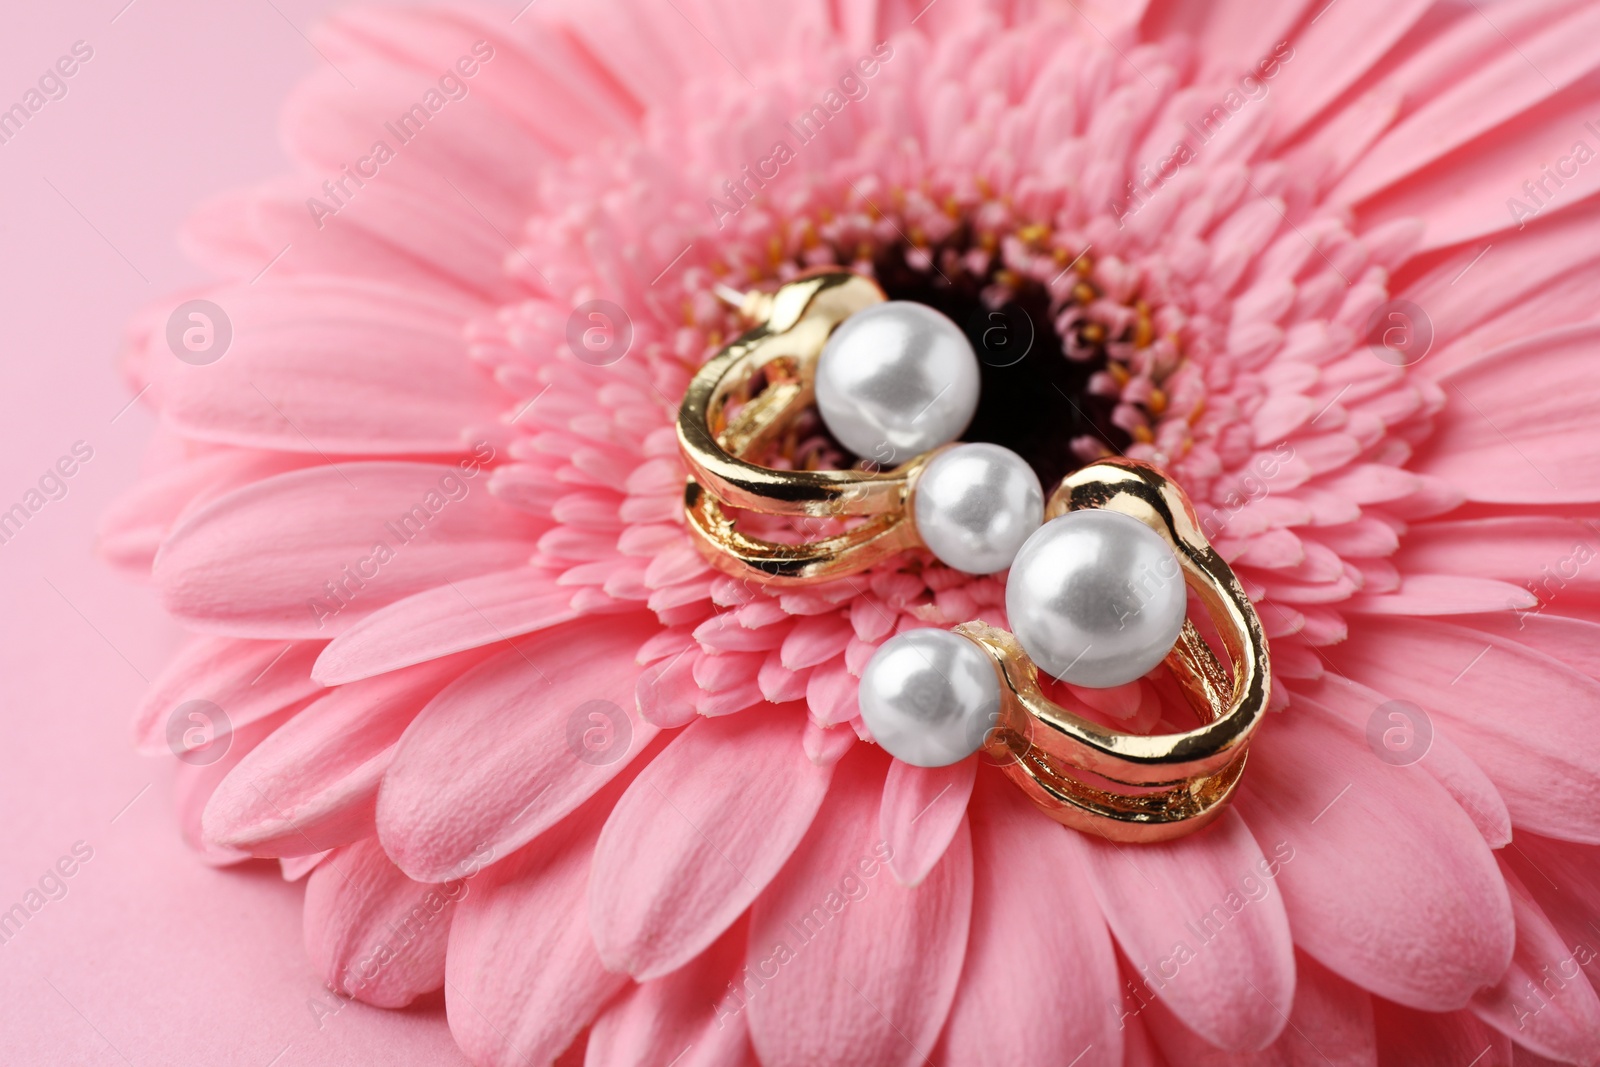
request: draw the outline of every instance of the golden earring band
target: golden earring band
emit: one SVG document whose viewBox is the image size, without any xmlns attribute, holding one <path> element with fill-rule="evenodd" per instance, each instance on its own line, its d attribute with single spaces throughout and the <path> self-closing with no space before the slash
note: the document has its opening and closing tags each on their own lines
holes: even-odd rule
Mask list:
<svg viewBox="0 0 1600 1067">
<path fill-rule="evenodd" d="M 684 503 L 690 535 L 713 565 L 733 576 L 775 585 L 805 585 L 848 575 L 920 543 L 908 514 L 914 479 L 933 455 L 926 453 L 892 470 L 776 471 L 746 461 L 771 445 L 814 400 L 817 360 L 832 330 L 850 316 L 887 299 L 872 280 L 846 271 L 824 270 L 785 284 L 772 294 L 753 293 L 744 299 L 743 315 L 759 324 L 720 350 L 694 377 L 681 405 L 677 426 L 680 451 L 689 471 Z M 864 521 L 843 533 L 793 544 L 764 540 L 743 534 L 724 507 L 802 519 L 861 517 Z"/>
<path fill-rule="evenodd" d="M 1153 466 L 1126 459 L 1109 459 L 1087 466 L 1065 479 L 1047 504 L 1047 520 L 1080 509 L 1097 508 L 1120 512 L 1149 526 L 1174 549 L 1187 586 L 1197 594 L 1219 635 L 1232 670 L 1225 669 L 1191 621 L 1185 621 L 1176 644 L 1165 660 L 1202 725 L 1177 734 L 1135 735 L 1108 729 L 1066 710 L 1042 694 L 1035 665 L 1010 633 L 973 621 L 955 630 L 977 644 L 992 660 L 1001 682 L 999 721 L 985 746 L 1034 803 L 1059 823 L 1120 842 L 1157 842 L 1189 834 L 1215 819 L 1231 797 L 1245 766 L 1249 741 L 1265 710 L 1271 686 L 1268 647 L 1256 612 L 1229 567 L 1203 535 L 1187 495 Z"/>
</svg>

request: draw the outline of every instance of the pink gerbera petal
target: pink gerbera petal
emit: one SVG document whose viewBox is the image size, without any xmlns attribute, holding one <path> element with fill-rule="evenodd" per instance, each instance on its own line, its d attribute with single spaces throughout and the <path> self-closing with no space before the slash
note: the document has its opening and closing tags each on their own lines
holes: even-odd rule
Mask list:
<svg viewBox="0 0 1600 1067">
<path fill-rule="evenodd" d="M 496 503 L 479 487 L 475 492 L 454 465 L 389 462 L 332 465 L 269 478 L 228 495 L 188 516 L 165 541 L 152 571 L 170 611 L 204 629 L 225 634 L 314 639 L 330 637 L 388 603 L 442 583 L 507 567 L 526 558 L 531 522 Z"/>
<path fill-rule="evenodd" d="M 825 805 L 787 866 L 753 908 L 745 968 L 763 981 L 746 1001 L 753 1043 L 764 1064 L 918 1064 L 933 1050 L 954 995 L 966 949 L 973 888 L 971 840 L 963 827 L 935 870 L 916 888 L 900 887 L 887 869 L 888 849 L 876 841 L 874 816 L 887 762 L 875 753 L 857 752 L 839 765 Z"/>
<path fill-rule="evenodd" d="M 974 756 L 945 768 L 920 768 L 896 760 L 891 763 L 885 783 L 878 819 L 879 832 L 892 851 L 888 865 L 898 881 L 911 887 L 919 883 L 940 859 L 962 823 L 976 777 L 978 757 Z"/>
<path fill-rule="evenodd" d="M 309 876 L 305 904 L 305 934 L 308 953 L 327 984 L 337 993 L 379 1006 L 400 1007 L 441 986 L 445 975 L 445 949 L 455 908 L 466 887 L 459 881 L 439 886 L 411 881 L 390 862 L 375 839 L 370 838 L 333 851 Z"/>
<path fill-rule="evenodd" d="M 425 880 L 445 879 L 486 845 L 502 855 L 535 838 L 614 778 L 650 743 L 656 728 L 622 711 L 633 692 L 633 653 L 646 632 L 642 620 L 600 619 L 575 624 L 549 637 L 523 639 L 457 679 L 426 706 L 403 734 L 377 799 L 377 827 L 387 850 L 402 869 Z M 603 731 L 592 749 L 584 747 L 590 730 Z"/>
<path fill-rule="evenodd" d="M 1227 811 L 1215 826 L 1192 838 L 1133 850 L 1108 841 L 1086 841 L 1085 858 L 1097 901 L 1135 973 L 1144 998 L 1160 998 L 1186 1025 L 1215 1045 L 1231 1051 L 1257 1050 L 1270 1044 L 1284 1028 L 1286 1013 L 1294 1001 L 1295 973 L 1292 940 L 1283 897 L 1271 883 L 1291 845 L 1281 840 L 1260 844 L 1237 813 Z"/>
<path fill-rule="evenodd" d="M 1118 1066 L 1122 1061 L 1123 1031 L 1138 1006 L 1123 1007 L 1113 992 L 1114 1011 L 1090 997 L 1059 996 L 1061 988 L 1114 990 L 1118 981 L 1112 942 L 1102 916 L 1066 903 L 1092 891 L 1083 847 L 1026 804 L 1009 786 L 989 775 L 972 804 L 974 882 L 972 922 L 962 978 L 935 1062 L 970 1063 L 989 1057 L 1005 1063 L 1031 1063 L 1078 1056 L 1081 1064 Z M 996 1018 L 1010 1018 L 1013 1024 L 997 1028 Z"/>
<path fill-rule="evenodd" d="M 663 976 L 634 986 L 607 1009 L 596 1022 L 589 1038 L 589 1061 L 598 1064 L 648 1061 L 652 1057 L 675 1054 L 681 1067 L 739 1067 L 752 1061 L 746 1017 L 729 998 L 708 1011 L 704 999 L 707 990 L 724 990 L 746 981 L 743 973 L 746 929 L 740 923 L 683 967 Z"/>
<path fill-rule="evenodd" d="M 1600 1060 L 1600 1000 L 1575 954 L 1515 874 L 1507 874 L 1507 885 L 1511 892 L 1517 931 L 1517 948 L 1511 966 L 1495 986 L 1477 994 L 1471 1007 L 1480 1018 L 1537 1052 L 1557 1060 L 1581 1063 Z"/>
<path fill-rule="evenodd" d="M 443 974 L 449 1023 L 458 1043 L 475 1062 L 499 1067 L 554 1060 L 629 981 L 625 976 L 606 971 L 596 954 L 584 917 L 588 867 L 599 826 L 593 812 L 559 831 L 541 850 L 527 850 L 495 868 L 462 899 L 451 927 L 448 960 Z M 481 855 L 485 863 L 497 857 L 488 849 Z"/>
<path fill-rule="evenodd" d="M 1240 808 L 1261 837 L 1283 845 L 1284 861 L 1275 877 L 1299 945 L 1336 973 L 1387 998 L 1426 1010 L 1443 1011 L 1463 1007 L 1473 992 L 1505 972 L 1514 941 L 1510 900 L 1491 853 L 1472 823 L 1434 779 L 1416 767 L 1392 767 L 1375 759 L 1354 731 L 1303 699 L 1301 710 L 1261 736 Z M 1415 820 L 1393 820 L 1396 809 L 1416 813 Z"/>
<path fill-rule="evenodd" d="M 403 731 L 424 705 L 468 663 L 447 658 L 357 684 L 342 686 L 311 703 L 242 759 L 208 800 L 203 824 L 207 841 L 261 855 L 293 856 L 318 853 L 376 834 L 375 807 L 379 787 Z"/>
<path fill-rule="evenodd" d="M 812 765 L 797 742 L 805 723 L 801 709 L 790 707 L 692 723 L 636 778 L 608 819 L 597 848 L 590 888 L 590 924 L 602 958 L 609 967 L 643 980 L 668 974 L 706 950 L 751 904 L 782 867 L 805 834 L 828 790 L 832 769 Z M 729 789 L 746 799 L 731 811 L 724 801 Z M 649 878 L 636 873 L 647 865 Z"/>
</svg>

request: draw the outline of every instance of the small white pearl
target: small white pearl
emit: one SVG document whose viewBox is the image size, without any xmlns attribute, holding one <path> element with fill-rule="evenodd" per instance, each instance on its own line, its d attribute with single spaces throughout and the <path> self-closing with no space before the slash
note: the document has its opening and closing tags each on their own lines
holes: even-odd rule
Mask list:
<svg viewBox="0 0 1600 1067">
<path fill-rule="evenodd" d="M 1042 671 L 1070 683 L 1091 688 L 1108 688 L 1138 679 L 1159 664 L 1173 646 L 1186 616 L 1186 588 L 1180 565 L 1171 547 L 1151 528 L 1127 515 L 1105 510 L 1086 509 L 1069 513 L 1042 525 L 1019 550 L 1007 580 L 1006 605 L 1010 626 L 1019 643 Z"/>
<path fill-rule="evenodd" d="M 1038 476 L 1016 452 L 987 442 L 956 445 L 934 457 L 916 481 L 913 506 L 919 536 L 935 556 L 950 567 L 973 574 L 989 574 L 1009 568 L 1018 550 L 1042 522 L 1044 497 Z"/>
<path fill-rule="evenodd" d="M 927 628 L 907 631 L 882 644 L 864 669 L 858 691 L 861 717 L 876 741 L 893 756 L 915 766 L 934 767 L 956 763 L 980 749 L 987 734 L 999 723 L 1000 685 L 993 662 L 974 642 L 951 631 Z"/>
<path fill-rule="evenodd" d="M 857 456 L 888 468 L 958 438 L 975 414 L 980 388 L 980 372 L 976 354 L 962 330 L 946 316 L 924 305 L 905 301 L 889 301 L 850 315 L 833 332 L 820 355 L 816 373 L 816 399 L 821 418 L 835 438 Z"/>
</svg>

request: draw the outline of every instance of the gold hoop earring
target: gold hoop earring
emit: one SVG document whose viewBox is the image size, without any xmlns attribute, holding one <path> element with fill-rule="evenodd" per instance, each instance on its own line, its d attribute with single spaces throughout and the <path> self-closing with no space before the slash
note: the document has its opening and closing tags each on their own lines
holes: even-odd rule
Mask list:
<svg viewBox="0 0 1600 1067">
<path fill-rule="evenodd" d="M 983 746 L 1036 805 L 1059 823 L 1120 842 L 1162 841 L 1185 835 L 1206 825 L 1225 808 L 1244 770 L 1250 740 L 1267 706 L 1271 683 L 1269 650 L 1257 614 L 1229 567 L 1203 535 L 1192 505 L 1179 487 L 1153 466 L 1128 459 L 1107 459 L 1067 477 L 1052 496 L 1038 537 L 1072 516 L 1099 511 L 1126 517 L 1152 532 L 1171 549 L 1186 589 L 1194 591 L 1219 635 L 1230 665 L 1226 669 L 1190 619 L 1184 618 L 1162 661 L 1172 672 L 1202 725 L 1182 733 L 1144 736 L 1106 728 L 1064 708 L 1043 694 L 1035 658 L 1071 656 L 1074 649 L 1026 648 L 1015 634 L 980 622 L 967 622 L 952 631 L 912 630 L 883 644 L 862 675 L 861 708 L 868 727 L 892 754 L 926 765 L 954 762 Z M 1021 582 L 1025 547 L 1007 584 Z"/>
<path fill-rule="evenodd" d="M 948 565 L 974 573 L 1001 571 L 1043 517 L 1043 491 L 1023 458 L 994 444 L 950 444 L 963 431 L 977 404 L 978 360 L 960 328 L 929 308 L 889 301 L 874 281 L 848 271 L 821 270 L 785 284 L 770 294 L 733 295 L 753 328 L 723 348 L 696 373 L 682 402 L 677 427 L 680 451 L 689 471 L 684 508 L 691 537 L 709 560 L 726 573 L 766 585 L 805 585 L 855 573 L 905 549 L 924 547 Z M 814 404 L 829 427 L 859 451 L 895 464 L 891 469 L 775 470 L 755 463 Z M 901 393 L 902 407 L 883 421 L 900 420 L 875 447 L 871 421 L 867 399 L 845 397 L 834 379 L 873 371 L 870 362 L 889 349 L 899 362 L 877 368 L 876 386 Z M 801 539 L 788 544 L 748 535 L 729 509 L 789 518 Z M 821 520 L 859 521 L 841 532 L 822 533 Z M 932 397 L 920 412 L 903 409 L 908 395 L 918 405 L 917 387 Z M 819 371 L 835 395 L 832 422 L 826 394 L 819 396 Z M 972 508 L 973 492 L 988 492 L 993 506 Z M 936 410 L 932 431 L 914 425 L 928 410 Z M 938 373 L 925 376 L 923 364 L 938 364 Z"/>
</svg>

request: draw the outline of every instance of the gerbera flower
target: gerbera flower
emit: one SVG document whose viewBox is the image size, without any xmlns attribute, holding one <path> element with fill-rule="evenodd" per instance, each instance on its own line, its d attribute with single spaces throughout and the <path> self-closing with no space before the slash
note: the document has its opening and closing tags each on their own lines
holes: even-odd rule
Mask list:
<svg viewBox="0 0 1600 1067">
<path fill-rule="evenodd" d="M 317 37 L 331 67 L 294 93 L 282 127 L 300 174 L 205 206 L 187 231 L 195 255 L 230 280 L 204 291 L 233 329 L 221 359 L 173 359 L 163 306 L 132 330 L 127 371 L 162 418 L 146 480 L 107 522 L 106 553 L 155 580 L 172 615 L 196 632 L 138 712 L 139 743 L 166 752 L 173 717 L 199 699 L 229 728 L 202 760 L 175 744 L 183 831 L 214 861 L 281 856 L 286 877 L 306 877 L 307 952 L 335 992 L 392 1007 L 442 987 L 454 1036 L 475 1063 L 861 1064 L 1584 1063 L 1600 1062 L 1600 731 L 1599 435 L 1592 426 L 1600 267 L 1595 3 L 910 2 L 588 2 L 502 17 L 456 10 L 352 11 Z M 990 362 L 972 436 L 1016 447 L 1046 481 L 1108 451 L 1156 461 L 1186 488 L 1269 629 L 1277 686 L 1236 803 L 1214 828 L 1172 844 L 1120 848 L 1052 824 L 982 761 L 920 771 L 862 743 L 855 679 L 879 642 L 905 628 L 1003 619 L 1003 580 L 958 574 L 915 552 L 833 585 L 773 592 L 717 576 L 684 537 L 674 411 L 694 368 L 741 328 L 714 288 L 768 286 L 821 263 L 850 266 L 964 324 Z M 1159 677 L 1075 697 L 1127 730 L 1178 728 Z M 850 462 L 815 435 L 783 443 L 772 463 Z"/>
</svg>

